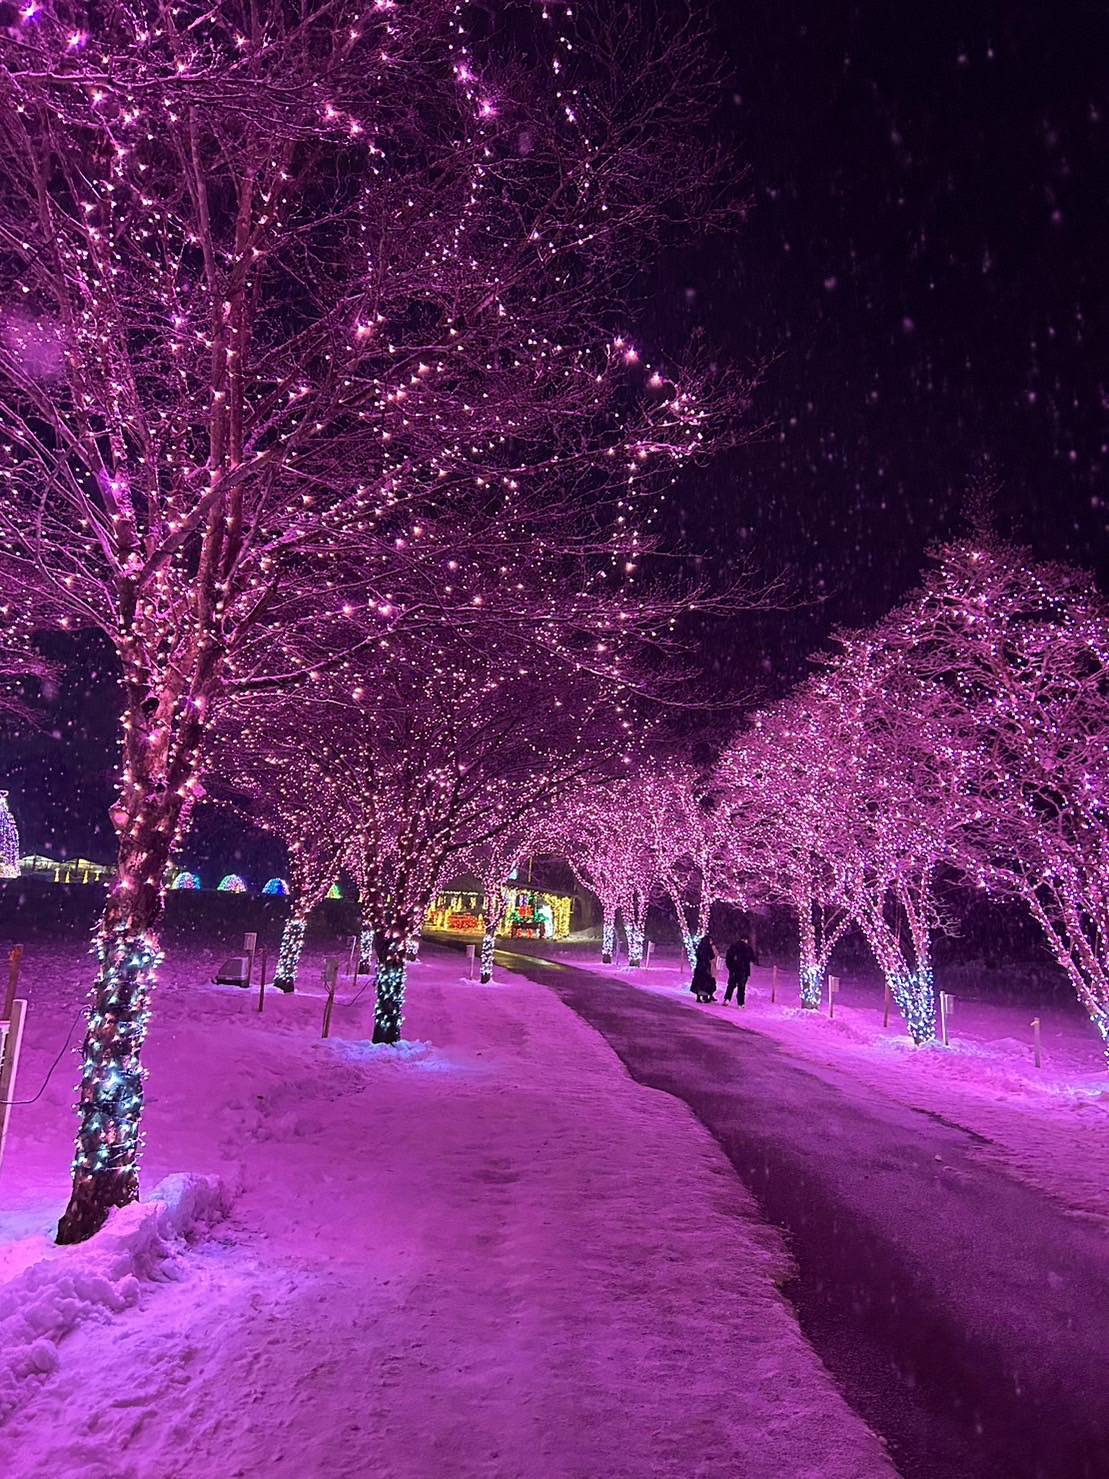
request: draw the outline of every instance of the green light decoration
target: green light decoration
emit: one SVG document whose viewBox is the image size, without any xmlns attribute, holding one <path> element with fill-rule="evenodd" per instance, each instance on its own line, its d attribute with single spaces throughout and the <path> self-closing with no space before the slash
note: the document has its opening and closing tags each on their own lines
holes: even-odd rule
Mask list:
<svg viewBox="0 0 1109 1479">
<path fill-rule="evenodd" d="M 286 923 L 282 934 L 275 968 L 274 987 L 287 993 L 294 992 L 299 962 L 304 944 L 306 932 L 306 920 L 292 915 Z"/>
<path fill-rule="evenodd" d="M 341 900 L 343 896 L 338 884 L 334 883 L 329 889 L 325 897 L 330 900 Z"/>
</svg>

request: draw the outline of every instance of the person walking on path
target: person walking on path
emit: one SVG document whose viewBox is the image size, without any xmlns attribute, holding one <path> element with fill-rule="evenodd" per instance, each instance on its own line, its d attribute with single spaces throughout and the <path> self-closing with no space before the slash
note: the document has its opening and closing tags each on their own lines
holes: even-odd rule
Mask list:
<svg viewBox="0 0 1109 1479">
<path fill-rule="evenodd" d="M 714 965 L 716 958 L 716 951 L 710 936 L 706 933 L 699 942 L 696 951 L 694 971 L 690 989 L 700 1003 L 715 1000 L 716 984 L 714 973 Z"/>
<path fill-rule="evenodd" d="M 730 1002 L 734 990 L 737 998 L 737 1005 L 742 1008 L 745 1004 L 745 993 L 752 965 L 759 962 L 746 934 L 742 934 L 728 949 L 725 958 L 728 975 L 728 982 L 724 999 L 725 1003 Z"/>
</svg>

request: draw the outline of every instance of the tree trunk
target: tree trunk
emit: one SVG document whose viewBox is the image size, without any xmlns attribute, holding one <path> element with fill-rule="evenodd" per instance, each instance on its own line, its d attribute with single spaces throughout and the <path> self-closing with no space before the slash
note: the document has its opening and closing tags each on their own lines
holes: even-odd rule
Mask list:
<svg viewBox="0 0 1109 1479">
<path fill-rule="evenodd" d="M 602 963 L 611 964 L 613 960 L 615 941 L 615 906 L 604 902 L 602 921 Z"/>
<path fill-rule="evenodd" d="M 804 898 L 798 907 L 800 945 L 799 951 L 800 1002 L 802 1008 L 808 1010 L 819 1010 L 823 993 L 823 969 L 818 961 L 811 899 Z"/>
<path fill-rule="evenodd" d="M 642 964 L 644 941 L 644 931 L 641 925 L 627 923 L 626 928 L 628 951 L 628 968 L 640 968 Z"/>
<path fill-rule="evenodd" d="M 358 949 L 359 953 L 358 968 L 360 974 L 368 974 L 374 965 L 373 931 L 363 922 L 360 932 Z"/>
<path fill-rule="evenodd" d="M 406 973 L 406 964 L 404 942 L 406 931 L 398 934 L 374 934 L 374 948 L 377 961 L 375 1012 L 373 1042 L 391 1044 L 399 1041 L 402 1023 Z"/>
<path fill-rule="evenodd" d="M 106 904 L 95 942 L 99 967 L 82 1052 L 82 1073 L 77 1109 L 79 1120 L 70 1202 L 57 1227 L 59 1244 L 79 1243 L 96 1234 L 112 1210 L 138 1198 L 139 1125 L 143 1106 L 143 1073 L 140 1058 L 149 1018 L 151 993 L 161 956 L 154 930 L 162 911 L 162 884 L 177 815 L 174 805 L 149 802 L 130 839 L 121 838 L 118 874 Z"/>
<path fill-rule="evenodd" d="M 496 924 L 485 927 L 481 943 L 480 958 L 480 984 L 487 984 L 492 980 L 494 963 L 496 930 Z"/>
<path fill-rule="evenodd" d="M 283 930 L 275 967 L 273 987 L 289 994 L 294 992 L 299 963 L 305 939 L 307 918 L 291 914 Z"/>
</svg>

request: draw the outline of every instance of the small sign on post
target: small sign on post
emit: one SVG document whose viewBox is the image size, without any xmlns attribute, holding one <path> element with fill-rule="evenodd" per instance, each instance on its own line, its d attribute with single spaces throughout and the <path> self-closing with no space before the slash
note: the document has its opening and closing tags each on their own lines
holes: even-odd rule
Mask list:
<svg viewBox="0 0 1109 1479">
<path fill-rule="evenodd" d="M 340 961 L 336 958 L 330 958 L 325 961 L 323 975 L 323 980 L 326 996 L 322 1026 L 321 1037 L 325 1039 L 329 1037 Z"/>
<path fill-rule="evenodd" d="M 466 944 L 466 950 L 468 965 L 468 979 L 473 980 L 475 975 L 476 953 L 477 949 L 476 944 L 471 942 Z"/>
<path fill-rule="evenodd" d="M 259 983 L 258 1012 L 262 1013 L 264 1009 L 264 1005 L 267 971 L 267 958 L 265 948 L 260 953 L 260 966 Z"/>
<path fill-rule="evenodd" d="M 949 1019 L 953 1011 L 954 999 L 951 994 L 941 991 L 939 995 L 939 1007 L 941 1038 L 944 1046 L 949 1046 Z"/>
<path fill-rule="evenodd" d="M 1033 1031 L 1034 1059 L 1034 1064 L 1037 1069 L 1041 1068 L 1041 1019 L 1038 1017 L 1032 1020 L 1031 1024 Z"/>
<path fill-rule="evenodd" d="M 246 980 L 242 983 L 248 990 L 252 983 L 256 950 L 257 950 L 257 932 L 244 933 L 243 951 L 247 959 L 247 973 Z"/>
<path fill-rule="evenodd" d="M 771 1003 L 776 1003 L 778 980 L 778 968 L 777 964 L 773 964 L 771 968 Z"/>
<path fill-rule="evenodd" d="M 0 1020 L 0 1167 L 2 1162 L 10 1118 L 10 1114 L 21 1045 L 27 1002 L 21 999 L 12 999 L 6 1010 L 9 1014 L 6 1020 Z"/>
</svg>

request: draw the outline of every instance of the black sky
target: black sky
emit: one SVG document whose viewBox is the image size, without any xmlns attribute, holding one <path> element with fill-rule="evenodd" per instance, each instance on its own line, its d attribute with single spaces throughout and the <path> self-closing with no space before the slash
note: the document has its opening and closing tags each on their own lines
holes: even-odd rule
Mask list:
<svg viewBox="0 0 1109 1479">
<path fill-rule="evenodd" d="M 804 657 L 833 625 L 874 618 L 914 583 L 928 542 L 957 528 L 963 489 L 987 460 L 1000 484 L 1002 519 L 1037 550 L 1104 569 L 1109 551 L 1106 278 L 1109 267 L 1109 67 L 1109 15 L 1094 4 L 777 3 L 773 0 L 706 0 L 733 76 L 722 101 L 747 166 L 752 208 L 742 232 L 671 258 L 659 286 L 659 315 L 681 329 L 703 329 L 724 358 L 766 365 L 753 416 L 767 426 L 761 439 L 696 481 L 684 494 L 689 540 L 709 544 L 726 566 L 733 553 L 754 551 L 770 569 L 792 570 L 825 600 L 799 612 L 761 616 L 717 635 L 707 659 L 741 681 L 758 680 L 772 693 L 804 669 Z M 80 664 L 56 716 L 60 739 L 19 741 L 2 765 L 29 847 L 108 857 L 114 688 Z M 239 858 L 226 822 L 202 827 L 191 860 L 250 869 L 254 844 Z"/>
</svg>

